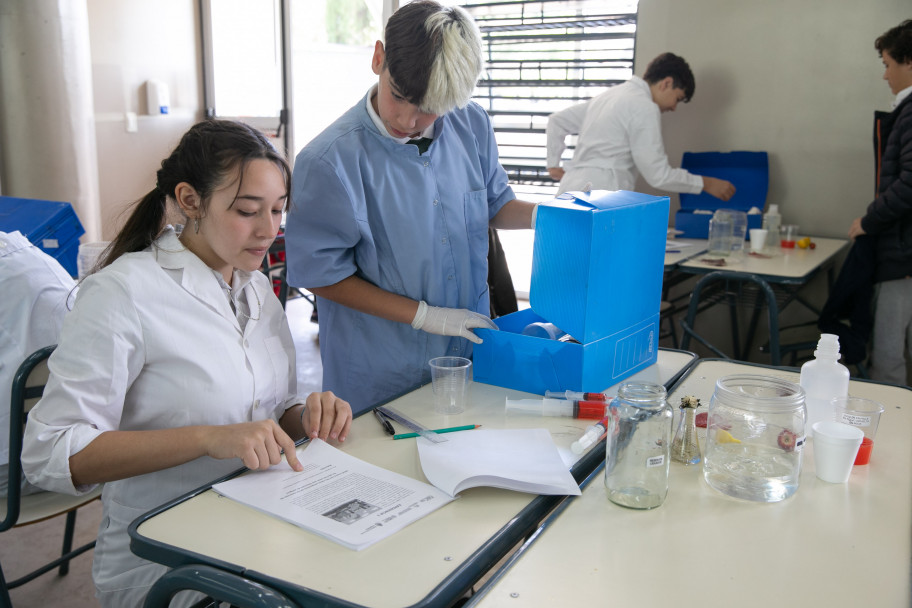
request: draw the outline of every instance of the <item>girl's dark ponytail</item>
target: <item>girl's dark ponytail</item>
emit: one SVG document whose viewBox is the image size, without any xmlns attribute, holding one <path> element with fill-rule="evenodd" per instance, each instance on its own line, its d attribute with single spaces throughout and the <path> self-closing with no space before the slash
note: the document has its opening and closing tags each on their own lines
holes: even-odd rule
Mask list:
<svg viewBox="0 0 912 608">
<path fill-rule="evenodd" d="M 103 252 L 94 270 L 99 270 L 107 266 L 124 254 L 144 250 L 154 241 L 164 227 L 164 219 L 166 214 L 167 196 L 157 187 L 148 193 L 134 205 L 134 209 L 124 226 L 109 246 Z"/>
</svg>

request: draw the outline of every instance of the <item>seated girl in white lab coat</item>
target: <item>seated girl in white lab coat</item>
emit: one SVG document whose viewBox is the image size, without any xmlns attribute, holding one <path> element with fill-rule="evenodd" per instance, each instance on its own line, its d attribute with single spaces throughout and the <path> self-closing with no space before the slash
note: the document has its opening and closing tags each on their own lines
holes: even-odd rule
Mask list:
<svg viewBox="0 0 912 608">
<path fill-rule="evenodd" d="M 294 347 L 285 315 L 269 281 L 258 269 L 277 233 L 289 198 L 291 173 L 285 161 L 263 135 L 244 124 L 226 121 L 206 121 L 191 128 L 157 173 L 157 187 L 140 201 L 94 273 L 83 281 L 74 308 L 66 318 L 57 349 L 49 360 L 50 376 L 43 398 L 30 414 L 22 460 L 28 479 L 47 490 L 79 495 L 104 482 L 102 517 L 92 574 L 102 606 L 140 606 L 150 586 L 168 569 L 131 554 L 127 526 L 137 517 L 159 505 L 241 467 L 264 469 L 285 459 L 295 471 L 302 468 L 295 455 L 294 439 L 306 436 L 345 441 L 353 417 L 348 403 L 328 392 L 297 396 Z M 175 204 L 187 226 L 180 234 L 165 223 L 169 204 Z"/>
</svg>

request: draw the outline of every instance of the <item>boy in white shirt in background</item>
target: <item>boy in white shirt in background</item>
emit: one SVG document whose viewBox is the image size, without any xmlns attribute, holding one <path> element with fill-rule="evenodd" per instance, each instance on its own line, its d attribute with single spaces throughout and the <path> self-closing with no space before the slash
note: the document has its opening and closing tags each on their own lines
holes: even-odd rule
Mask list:
<svg viewBox="0 0 912 608">
<path fill-rule="evenodd" d="M 571 190 L 634 190 L 637 170 L 655 189 L 696 194 L 704 191 L 724 201 L 729 200 L 736 191 L 730 181 L 692 174 L 683 169 L 670 167 L 665 150 L 661 130 L 660 113 L 675 111 L 677 103 L 690 101 L 695 89 L 694 75 L 684 59 L 671 53 L 663 53 L 651 61 L 642 79 L 634 75 L 625 83 L 615 86 L 585 102 L 571 106 L 550 116 L 547 125 L 547 164 L 549 175 L 560 182 L 559 193 Z M 579 135 L 573 158 L 566 169 L 559 166 L 567 135 Z"/>
</svg>

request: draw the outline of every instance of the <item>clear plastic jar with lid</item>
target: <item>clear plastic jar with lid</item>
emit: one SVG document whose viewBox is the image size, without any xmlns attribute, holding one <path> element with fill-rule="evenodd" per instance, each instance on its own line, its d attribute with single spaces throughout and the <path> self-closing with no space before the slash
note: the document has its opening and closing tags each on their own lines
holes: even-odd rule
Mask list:
<svg viewBox="0 0 912 608">
<path fill-rule="evenodd" d="M 612 400 L 609 410 L 611 419 L 606 448 L 606 482 L 609 500 L 622 506 L 640 509 L 650 509 L 660 506 L 667 495 L 673 413 L 671 408 L 666 402 L 666 389 L 661 385 L 642 382 L 626 382 L 620 386 L 616 397 Z"/>
<path fill-rule="evenodd" d="M 720 378 L 717 382 L 708 412 L 706 450 L 704 458 L 704 478 L 711 487 L 732 497 L 761 502 L 776 502 L 787 498 L 798 490 L 802 451 L 805 438 L 806 411 L 804 390 L 797 384 L 780 378 L 755 375 L 733 375 Z"/>
</svg>

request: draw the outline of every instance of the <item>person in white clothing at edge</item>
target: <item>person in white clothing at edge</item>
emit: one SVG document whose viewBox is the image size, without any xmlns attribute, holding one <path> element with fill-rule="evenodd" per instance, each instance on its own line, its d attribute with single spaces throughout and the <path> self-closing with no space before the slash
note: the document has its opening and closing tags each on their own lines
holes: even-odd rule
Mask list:
<svg viewBox="0 0 912 608">
<path fill-rule="evenodd" d="M 130 552 L 127 527 L 135 518 L 159 505 L 243 466 L 261 470 L 286 459 L 292 470 L 303 470 L 295 454 L 294 439 L 305 436 L 345 441 L 353 417 L 348 403 L 327 392 L 298 397 L 293 343 L 285 314 L 268 280 L 258 269 L 277 233 L 289 197 L 291 176 L 288 165 L 262 133 L 238 122 L 212 120 L 193 125 L 157 172 L 157 186 L 140 201 L 99 264 L 100 270 L 83 279 L 74 307 L 65 319 L 58 347 L 49 360 L 50 377 L 43 397 L 30 414 L 24 442 L 23 467 L 31 482 L 48 490 L 80 495 L 103 482 L 103 511 L 93 565 L 96 594 L 103 607 L 122 608 L 141 606 L 149 588 L 168 568 L 142 559 Z M 171 204 L 186 218 L 186 227 L 179 234 L 164 222 Z M 189 605 L 199 594 L 183 592 L 179 605 Z"/>
<path fill-rule="evenodd" d="M 555 180 L 560 180 L 559 193 L 574 190 L 634 190 L 637 169 L 651 187 L 662 190 L 695 194 L 704 191 L 724 201 L 728 200 L 736 193 L 732 182 L 707 176 L 695 175 L 683 169 L 670 167 L 665 150 L 661 130 L 660 113 L 675 111 L 677 103 L 689 101 L 694 94 L 695 82 L 689 66 L 684 59 L 671 53 L 663 53 L 651 61 L 642 79 L 635 75 L 625 83 L 615 86 L 585 102 L 571 106 L 550 116 L 547 125 L 547 164 L 549 175 Z M 578 135 L 575 151 L 566 171 L 560 164 L 567 135 Z"/>
<path fill-rule="evenodd" d="M 8 491 L 9 427 L 11 388 L 13 377 L 24 359 L 40 348 L 56 344 L 64 317 L 71 306 L 76 292 L 76 283 L 58 261 L 34 245 L 18 231 L 8 233 L 0 232 L 0 291 L 3 295 L 0 307 L 0 406 L 0 496 L 5 497 Z M 30 484 L 22 477 L 21 494 L 30 494 L 41 490 Z"/>
</svg>

